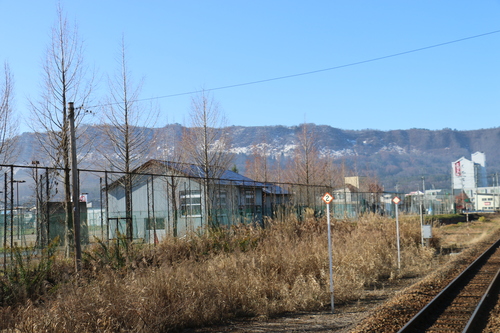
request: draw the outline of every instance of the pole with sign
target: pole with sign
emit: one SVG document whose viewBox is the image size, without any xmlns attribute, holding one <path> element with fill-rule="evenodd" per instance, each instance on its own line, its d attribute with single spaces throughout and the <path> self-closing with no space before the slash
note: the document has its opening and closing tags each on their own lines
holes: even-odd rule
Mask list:
<svg viewBox="0 0 500 333">
<path fill-rule="evenodd" d="M 333 274 L 332 251 L 331 229 L 330 218 L 330 207 L 329 205 L 334 198 L 333 196 L 328 193 L 326 193 L 322 198 L 327 207 L 327 216 L 328 238 L 328 243 L 329 261 L 330 283 L 331 305 L 331 309 L 333 315 L 334 312 L 334 293 Z"/>
<path fill-rule="evenodd" d="M 397 238 L 397 242 L 398 262 L 398 269 L 402 268 L 401 267 L 401 260 L 400 241 L 400 232 L 399 225 L 398 208 L 398 204 L 402 201 L 396 196 L 392 200 L 395 205 L 396 219 L 396 224 Z"/>
</svg>

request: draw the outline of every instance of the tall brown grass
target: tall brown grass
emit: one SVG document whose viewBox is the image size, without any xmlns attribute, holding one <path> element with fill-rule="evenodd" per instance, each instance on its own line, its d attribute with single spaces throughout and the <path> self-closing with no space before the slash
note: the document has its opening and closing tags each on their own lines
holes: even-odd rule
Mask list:
<svg viewBox="0 0 500 333">
<path fill-rule="evenodd" d="M 168 238 L 154 248 L 137 245 L 132 246 L 120 255 L 122 265 L 114 265 L 112 253 L 123 250 L 100 245 L 88 250 L 83 272 L 60 284 L 36 303 L 29 300 L 20 305 L 2 308 L 0 329 L 18 329 L 23 332 L 165 332 L 190 327 L 220 323 L 228 319 L 243 316 L 273 316 L 284 312 L 326 309 L 329 305 L 329 269 L 326 219 L 314 219 L 310 214 L 303 222 L 292 217 L 284 221 L 269 221 L 269 227 L 264 229 L 245 226 L 210 231 L 201 236 L 192 235 L 183 239 Z M 420 247 L 420 226 L 418 218 L 405 218 L 401 222 L 402 269 L 397 269 L 396 232 L 394 220 L 374 215 L 367 215 L 355 222 L 337 220 L 332 222 L 335 299 L 338 304 L 358 299 L 365 288 L 378 284 L 381 280 L 423 273 L 429 266 L 434 251 Z"/>
</svg>

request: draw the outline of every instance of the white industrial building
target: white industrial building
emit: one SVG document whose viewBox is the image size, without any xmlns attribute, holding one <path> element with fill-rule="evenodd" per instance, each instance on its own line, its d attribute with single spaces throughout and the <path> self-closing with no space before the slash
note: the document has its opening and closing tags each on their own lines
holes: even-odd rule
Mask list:
<svg viewBox="0 0 500 333">
<path fill-rule="evenodd" d="M 452 186 L 453 190 L 462 190 L 466 192 L 481 187 L 487 187 L 486 161 L 485 154 L 481 152 L 477 152 L 471 155 L 471 161 L 464 157 L 463 157 L 452 163 Z"/>
<path fill-rule="evenodd" d="M 475 210 L 482 211 L 491 212 L 500 210 L 500 187 L 496 186 L 495 187 L 491 187 L 477 188 L 473 196 Z"/>
</svg>

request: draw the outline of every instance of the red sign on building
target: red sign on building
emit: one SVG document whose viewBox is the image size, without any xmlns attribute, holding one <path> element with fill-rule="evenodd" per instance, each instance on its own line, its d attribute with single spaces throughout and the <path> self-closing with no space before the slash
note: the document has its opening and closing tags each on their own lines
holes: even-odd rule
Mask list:
<svg viewBox="0 0 500 333">
<path fill-rule="evenodd" d="M 456 161 L 458 162 L 455 162 L 454 167 L 455 172 L 455 176 L 461 176 L 461 165 L 460 161 Z"/>
</svg>

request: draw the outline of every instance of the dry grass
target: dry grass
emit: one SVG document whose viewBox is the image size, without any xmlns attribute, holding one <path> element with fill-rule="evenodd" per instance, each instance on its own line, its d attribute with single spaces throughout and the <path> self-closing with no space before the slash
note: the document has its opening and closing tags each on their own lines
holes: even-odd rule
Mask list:
<svg viewBox="0 0 500 333">
<path fill-rule="evenodd" d="M 450 249 L 456 249 L 458 250 L 469 247 L 478 242 L 482 241 L 495 230 L 498 229 L 498 217 L 494 216 L 492 219 L 481 217 L 478 221 L 462 222 L 443 226 L 435 230 L 435 235 L 442 240 L 441 246 Z"/>
<path fill-rule="evenodd" d="M 192 236 L 185 239 L 168 239 L 153 249 L 138 246 L 127 248 L 126 253 L 103 245 L 89 251 L 84 272 L 59 285 L 36 303 L 28 301 L 19 306 L 0 308 L 0 329 L 15 328 L 23 332 L 164 332 L 217 323 L 239 316 L 271 316 L 286 312 L 323 309 L 330 304 L 326 221 L 310 217 L 301 222 L 291 218 L 286 221 L 271 221 L 266 229 L 243 227 L 215 231 L 203 236 Z M 420 226 L 418 218 L 403 218 L 401 225 L 402 269 L 397 270 L 396 234 L 395 221 L 375 215 L 367 215 L 355 223 L 347 221 L 333 221 L 333 252 L 335 300 L 340 303 L 358 299 L 366 287 L 378 284 L 383 280 L 426 273 L 434 251 L 420 248 Z M 122 258 L 119 265 L 113 262 L 114 258 Z"/>
</svg>

